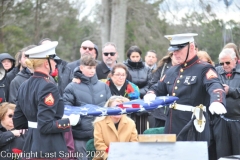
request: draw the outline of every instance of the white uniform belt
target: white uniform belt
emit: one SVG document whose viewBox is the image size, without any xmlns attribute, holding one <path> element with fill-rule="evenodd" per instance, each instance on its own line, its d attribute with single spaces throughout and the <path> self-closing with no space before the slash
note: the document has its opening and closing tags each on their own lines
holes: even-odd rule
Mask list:
<svg viewBox="0 0 240 160">
<path fill-rule="evenodd" d="M 187 111 L 194 112 L 195 108 L 194 106 L 186 105 L 185 105 L 174 103 L 175 104 L 171 104 L 170 107 L 171 108 L 178 110 L 185 111 Z M 203 107 L 203 111 L 206 111 L 206 107 L 204 105 Z"/>
<path fill-rule="evenodd" d="M 28 121 L 28 127 L 31 128 L 37 128 L 37 122 Z"/>
</svg>

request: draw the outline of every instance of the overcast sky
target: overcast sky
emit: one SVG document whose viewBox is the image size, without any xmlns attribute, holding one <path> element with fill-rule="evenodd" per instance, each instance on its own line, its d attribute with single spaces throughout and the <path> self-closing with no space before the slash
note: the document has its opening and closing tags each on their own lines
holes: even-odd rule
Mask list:
<svg viewBox="0 0 240 160">
<path fill-rule="evenodd" d="M 164 17 L 170 20 L 169 21 L 173 19 L 173 15 L 167 11 L 170 11 L 167 9 L 170 9 L 173 14 L 178 16 L 180 18 L 186 14 L 197 10 L 201 13 L 200 3 L 199 5 L 199 0 L 165 0 L 163 4 L 162 3 L 160 9 L 166 13 L 167 13 L 167 17 Z M 224 5 L 224 0 L 204 0 L 202 1 L 206 1 L 212 5 L 210 6 L 214 6 L 212 9 L 219 19 L 223 19 L 226 22 L 230 20 L 234 20 L 238 22 L 240 22 L 240 9 L 237 8 L 236 5 L 240 7 L 240 0 L 229 0 L 227 1 L 232 1 L 232 4 L 227 8 L 225 4 Z M 80 18 L 85 15 L 89 14 L 96 4 L 100 4 L 102 0 L 87 0 L 89 1 L 84 1 L 86 4 L 85 14 L 82 14 Z"/>
<path fill-rule="evenodd" d="M 166 12 L 164 13 L 168 13 L 168 19 L 173 19 L 172 14 L 169 13 L 169 8 L 174 15 L 178 15 L 178 17 L 182 17 L 183 16 L 187 13 L 190 13 L 194 11 L 199 11 L 197 12 L 201 13 L 201 8 L 198 0 L 165 0 L 165 2 L 161 5 L 160 9 Z M 239 9 L 235 6 L 237 5 L 240 7 L 240 0 L 232 0 L 233 1 L 231 5 L 227 8 L 225 4 L 224 5 L 224 0 L 202 0 L 204 1 L 208 1 L 208 3 L 210 3 L 212 7 L 212 11 L 216 14 L 219 19 L 223 19 L 225 22 L 230 20 L 234 20 L 240 22 L 240 9 Z M 232 1 L 231 0 L 227 0 L 230 1 Z"/>
</svg>

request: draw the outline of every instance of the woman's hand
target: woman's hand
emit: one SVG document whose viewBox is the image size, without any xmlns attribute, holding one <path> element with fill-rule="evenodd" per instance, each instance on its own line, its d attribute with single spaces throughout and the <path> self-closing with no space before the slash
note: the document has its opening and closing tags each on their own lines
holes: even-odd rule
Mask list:
<svg viewBox="0 0 240 160">
<path fill-rule="evenodd" d="M 13 136 L 19 137 L 21 135 L 20 130 L 12 130 L 14 131 L 10 131 L 15 135 Z"/>
</svg>

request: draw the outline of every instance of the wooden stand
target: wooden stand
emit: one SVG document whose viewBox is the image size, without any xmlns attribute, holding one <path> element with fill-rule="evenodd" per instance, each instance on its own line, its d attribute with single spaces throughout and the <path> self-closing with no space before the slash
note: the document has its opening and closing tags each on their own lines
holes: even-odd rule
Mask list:
<svg viewBox="0 0 240 160">
<path fill-rule="evenodd" d="M 176 134 L 143 134 L 138 136 L 139 140 L 139 142 L 176 142 Z"/>
</svg>

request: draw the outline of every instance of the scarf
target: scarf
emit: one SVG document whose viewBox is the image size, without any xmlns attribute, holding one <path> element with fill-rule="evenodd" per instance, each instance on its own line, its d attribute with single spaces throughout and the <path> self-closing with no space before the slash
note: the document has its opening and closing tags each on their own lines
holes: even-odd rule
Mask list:
<svg viewBox="0 0 240 160">
<path fill-rule="evenodd" d="M 111 93 L 112 95 L 123 96 L 125 95 L 125 91 L 127 87 L 128 83 L 126 80 L 125 82 L 119 91 L 111 79 L 109 79 L 109 87 L 111 91 Z"/>
</svg>

